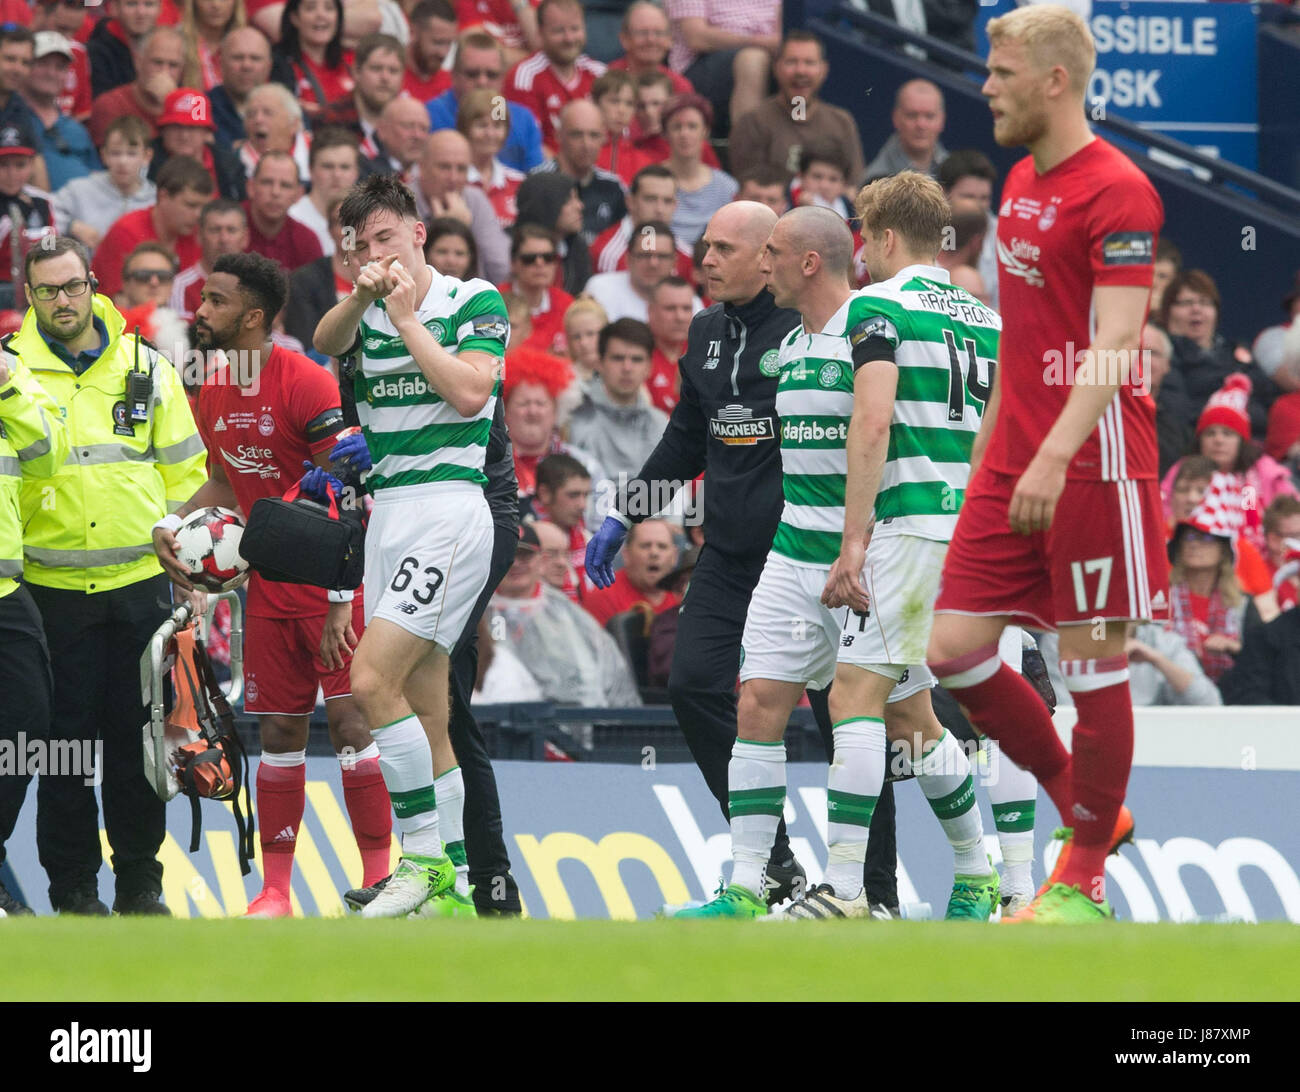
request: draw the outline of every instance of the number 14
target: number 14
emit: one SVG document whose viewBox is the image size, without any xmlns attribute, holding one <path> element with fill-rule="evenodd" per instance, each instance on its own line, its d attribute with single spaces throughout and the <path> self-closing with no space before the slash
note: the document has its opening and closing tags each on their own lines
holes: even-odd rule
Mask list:
<svg viewBox="0 0 1300 1092">
<path fill-rule="evenodd" d="M 1111 555 L 1079 562 L 1073 562 L 1071 568 L 1077 609 L 1081 612 L 1088 610 L 1084 579 L 1085 575 L 1100 574 L 1096 593 L 1094 611 L 1103 609 L 1107 600 L 1113 562 Z"/>
</svg>

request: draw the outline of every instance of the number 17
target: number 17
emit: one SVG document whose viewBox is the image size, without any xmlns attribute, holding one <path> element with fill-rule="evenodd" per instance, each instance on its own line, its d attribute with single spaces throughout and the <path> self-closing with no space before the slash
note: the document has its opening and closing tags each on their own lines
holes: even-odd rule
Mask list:
<svg viewBox="0 0 1300 1092">
<path fill-rule="evenodd" d="M 1083 576 L 1100 573 L 1093 610 L 1102 610 L 1107 600 L 1113 562 L 1111 555 L 1079 562 L 1073 562 L 1071 568 L 1077 608 L 1081 613 L 1089 610 Z"/>
</svg>

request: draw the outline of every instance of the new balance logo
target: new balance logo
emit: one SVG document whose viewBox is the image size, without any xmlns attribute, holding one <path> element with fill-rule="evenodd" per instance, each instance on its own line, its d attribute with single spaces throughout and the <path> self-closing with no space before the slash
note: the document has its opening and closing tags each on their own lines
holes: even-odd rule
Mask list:
<svg viewBox="0 0 1300 1092">
<path fill-rule="evenodd" d="M 213 432 L 220 431 L 226 431 L 227 427 L 223 416 L 219 416 L 213 428 Z"/>
<path fill-rule="evenodd" d="M 406 601 L 396 604 L 396 609 L 408 615 L 413 615 L 417 613 L 418 608 L 414 603 L 404 602 Z"/>
<path fill-rule="evenodd" d="M 285 842 L 296 842 L 296 837 L 295 833 L 291 826 L 286 826 L 277 834 L 273 840 L 274 843 Z"/>
</svg>

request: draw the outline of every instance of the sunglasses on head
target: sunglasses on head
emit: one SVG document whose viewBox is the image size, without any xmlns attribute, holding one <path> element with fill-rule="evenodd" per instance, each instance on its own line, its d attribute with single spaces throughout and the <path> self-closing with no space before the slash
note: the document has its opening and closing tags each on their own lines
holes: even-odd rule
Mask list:
<svg viewBox="0 0 1300 1092">
<path fill-rule="evenodd" d="M 551 263 L 557 260 L 558 255 L 556 251 L 550 251 L 548 252 L 540 252 L 522 253 L 517 256 L 517 260 L 522 264 L 529 265 L 534 265 L 544 263 Z"/>
</svg>

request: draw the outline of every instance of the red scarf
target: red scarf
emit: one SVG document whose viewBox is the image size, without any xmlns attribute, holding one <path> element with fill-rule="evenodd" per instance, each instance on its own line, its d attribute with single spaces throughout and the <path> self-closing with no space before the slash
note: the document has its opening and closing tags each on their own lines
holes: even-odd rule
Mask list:
<svg viewBox="0 0 1300 1092">
<path fill-rule="evenodd" d="M 1209 598 L 1208 623 L 1202 623 L 1195 617 L 1191 593 L 1185 583 L 1170 584 L 1170 597 L 1171 607 L 1169 628 L 1178 633 L 1196 656 L 1207 676 L 1217 684 L 1234 663 L 1234 657 L 1228 652 L 1207 650 L 1203 644 L 1208 636 L 1218 634 L 1240 639 L 1242 613 L 1227 607 L 1217 586 L 1212 592 Z"/>
</svg>

